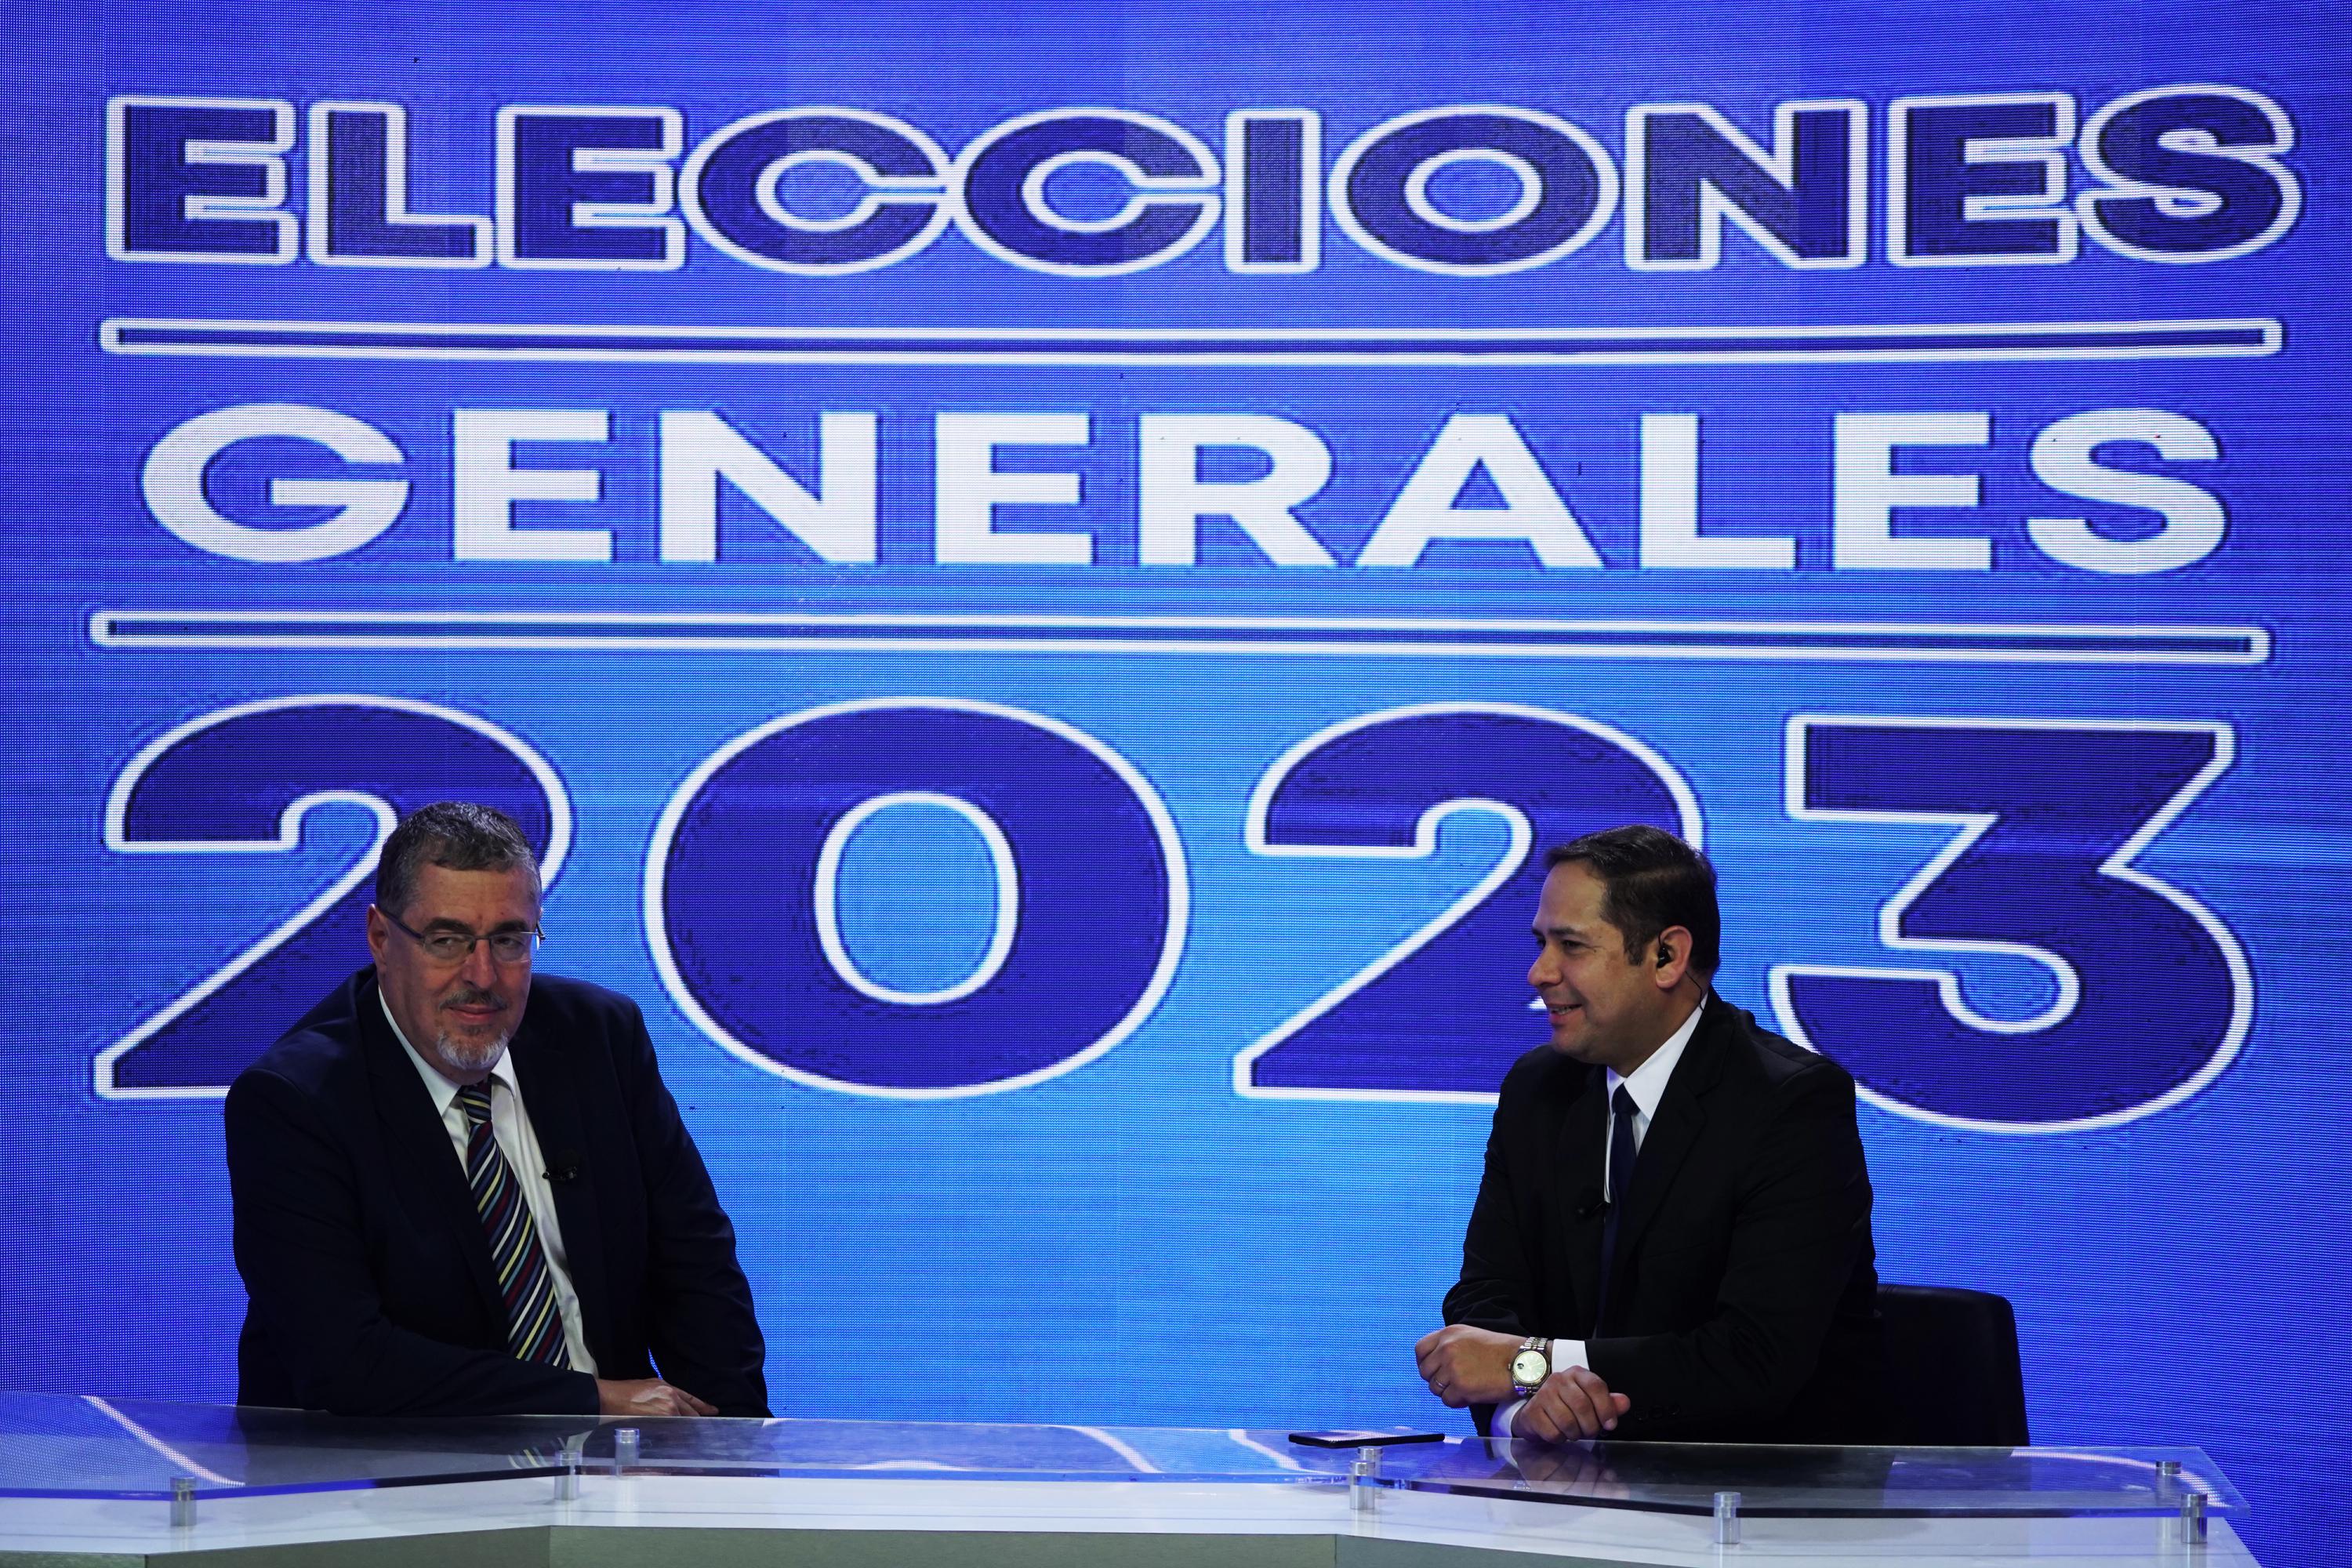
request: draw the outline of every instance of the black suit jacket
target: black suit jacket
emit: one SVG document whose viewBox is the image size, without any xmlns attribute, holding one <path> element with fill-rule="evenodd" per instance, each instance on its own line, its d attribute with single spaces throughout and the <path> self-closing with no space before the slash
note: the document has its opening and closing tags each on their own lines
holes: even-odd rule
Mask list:
<svg viewBox="0 0 2352 1568">
<path fill-rule="evenodd" d="M 386 1021 L 372 967 L 340 986 L 233 1082 L 225 1108 L 236 1260 L 250 1301 L 238 1348 L 240 1404 L 308 1407 L 351 1415 L 594 1414 L 597 1390 L 588 1373 L 524 1363 L 507 1353 L 508 1326 L 483 1226 L 460 1162 L 424 1082 Z M 534 1131 L 551 1172 L 578 1172 L 551 1184 L 590 1351 L 604 1378 L 662 1377 L 737 1415 L 768 1415 L 761 1339 L 729 1220 L 660 1074 L 638 1007 L 627 998 L 584 983 L 537 975 L 509 1047 Z"/>
<path fill-rule="evenodd" d="M 1504 1080 L 1465 1245 L 1462 1277 L 1444 1300 L 1445 1320 L 1504 1331 L 1584 1340 L 1589 1367 L 1632 1403 L 1614 1436 L 1691 1442 L 1872 1442 L 1879 1433 L 1879 1347 L 1871 1188 L 1856 1123 L 1853 1079 L 1838 1066 L 1756 1026 L 1752 1016 L 1711 995 L 1644 1137 L 1619 1231 L 1606 1318 L 1598 1321 L 1603 1158 L 1611 1126 L 1605 1068 L 1580 1064 L 1543 1046 L 1519 1058 Z M 1475 1417 L 1486 1431 L 1492 1407 L 1477 1407 Z"/>
</svg>

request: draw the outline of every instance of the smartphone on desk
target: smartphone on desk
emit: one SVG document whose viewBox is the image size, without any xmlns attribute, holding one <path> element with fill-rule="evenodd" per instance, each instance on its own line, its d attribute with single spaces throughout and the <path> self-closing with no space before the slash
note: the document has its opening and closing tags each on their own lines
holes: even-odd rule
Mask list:
<svg viewBox="0 0 2352 1568">
<path fill-rule="evenodd" d="M 1443 1442 L 1444 1435 L 1441 1432 L 1392 1429 L 1342 1429 L 1293 1432 L 1287 1435 L 1288 1441 L 1297 1445 L 1328 1448 L 1350 1448 L 1436 1442 Z"/>
</svg>

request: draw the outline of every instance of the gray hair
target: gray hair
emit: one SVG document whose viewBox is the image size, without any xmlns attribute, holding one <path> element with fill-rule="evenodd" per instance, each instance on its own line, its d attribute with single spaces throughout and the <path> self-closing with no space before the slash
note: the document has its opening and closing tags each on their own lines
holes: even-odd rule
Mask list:
<svg viewBox="0 0 2352 1568">
<path fill-rule="evenodd" d="M 383 845 L 375 881 L 374 901 L 379 908 L 396 918 L 404 915 L 415 899 L 422 868 L 429 864 L 455 870 L 530 870 L 536 891 L 539 872 L 533 850 L 516 821 L 495 808 L 473 803 L 445 801 L 424 805 L 403 819 Z"/>
</svg>

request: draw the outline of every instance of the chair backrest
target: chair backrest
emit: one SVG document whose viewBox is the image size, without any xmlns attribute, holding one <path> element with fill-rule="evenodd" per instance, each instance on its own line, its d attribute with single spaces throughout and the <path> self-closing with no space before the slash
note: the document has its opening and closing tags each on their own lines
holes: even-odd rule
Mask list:
<svg viewBox="0 0 2352 1568">
<path fill-rule="evenodd" d="M 1918 1446 L 2023 1447 L 2030 1441 L 2016 1323 L 2010 1301 L 1996 1294 L 1962 1289 L 1881 1283 L 1875 1296 L 1883 1324 L 1886 1441 Z"/>
</svg>

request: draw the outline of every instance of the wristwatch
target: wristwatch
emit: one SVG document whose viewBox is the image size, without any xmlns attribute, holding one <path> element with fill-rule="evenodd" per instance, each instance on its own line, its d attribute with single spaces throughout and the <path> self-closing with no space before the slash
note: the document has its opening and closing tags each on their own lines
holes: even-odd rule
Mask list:
<svg viewBox="0 0 2352 1568">
<path fill-rule="evenodd" d="M 1513 1357 L 1510 1367 L 1513 1394 L 1516 1397 L 1525 1398 L 1534 1394 L 1550 1373 L 1551 1339 L 1528 1336 Z"/>
</svg>

